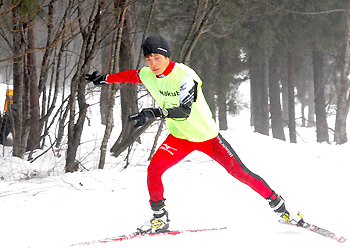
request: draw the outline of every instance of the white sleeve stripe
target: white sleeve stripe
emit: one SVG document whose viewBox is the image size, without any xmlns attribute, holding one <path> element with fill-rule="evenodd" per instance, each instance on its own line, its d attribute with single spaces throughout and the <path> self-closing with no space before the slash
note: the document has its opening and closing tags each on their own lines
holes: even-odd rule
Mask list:
<svg viewBox="0 0 350 248">
<path fill-rule="evenodd" d="M 190 102 L 194 100 L 194 93 L 193 92 L 188 95 L 181 101 L 180 102 L 185 105 Z"/>
<path fill-rule="evenodd" d="M 180 91 L 179 89 L 180 95 L 180 99 L 179 97 L 180 104 L 184 104 L 184 105 L 194 100 L 194 95 L 193 88 L 195 85 L 195 83 L 192 77 L 190 76 L 188 76 L 184 78 L 180 85 Z"/>
</svg>

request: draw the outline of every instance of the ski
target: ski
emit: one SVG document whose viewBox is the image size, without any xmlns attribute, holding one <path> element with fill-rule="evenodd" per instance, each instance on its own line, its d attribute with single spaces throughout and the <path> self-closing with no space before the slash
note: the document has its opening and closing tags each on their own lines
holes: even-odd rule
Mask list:
<svg viewBox="0 0 350 248">
<path fill-rule="evenodd" d="M 78 243 L 77 244 L 73 244 L 70 246 L 89 245 L 99 243 L 106 243 L 120 241 L 129 240 L 137 238 L 151 237 L 154 236 L 175 235 L 186 233 L 196 233 L 210 231 L 214 231 L 227 229 L 226 227 L 222 227 L 220 228 L 214 228 L 198 229 L 178 230 L 168 230 L 160 232 L 152 233 L 143 233 L 135 232 L 131 234 L 123 235 L 115 237 L 107 238 L 96 240 Z"/>
<path fill-rule="evenodd" d="M 338 242 L 343 243 L 347 240 L 345 237 L 337 235 L 334 233 L 322 228 L 312 224 L 305 222 L 299 227 L 308 230 L 321 235 L 325 237 L 329 238 Z M 282 224 L 284 224 L 292 226 L 297 226 L 292 224 L 291 224 L 285 220 L 280 219 L 279 222 Z"/>
</svg>

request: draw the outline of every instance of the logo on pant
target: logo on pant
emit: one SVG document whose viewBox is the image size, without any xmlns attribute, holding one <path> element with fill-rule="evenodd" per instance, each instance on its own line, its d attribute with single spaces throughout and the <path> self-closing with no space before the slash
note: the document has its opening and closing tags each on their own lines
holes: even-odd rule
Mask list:
<svg viewBox="0 0 350 248">
<path fill-rule="evenodd" d="M 173 148 L 166 144 L 164 144 L 158 148 L 161 149 L 162 149 L 168 152 L 172 155 L 174 155 L 174 152 L 178 150 L 174 148 Z"/>
</svg>

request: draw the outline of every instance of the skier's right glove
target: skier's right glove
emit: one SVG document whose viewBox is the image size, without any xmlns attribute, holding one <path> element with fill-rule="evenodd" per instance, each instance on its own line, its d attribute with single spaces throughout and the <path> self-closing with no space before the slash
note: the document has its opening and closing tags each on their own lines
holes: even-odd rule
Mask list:
<svg viewBox="0 0 350 248">
<path fill-rule="evenodd" d="M 88 82 L 89 81 L 93 82 L 95 86 L 100 86 L 108 84 L 106 81 L 108 74 L 104 75 L 102 74 L 98 71 L 95 71 L 91 74 L 85 74 L 85 78 Z"/>
<path fill-rule="evenodd" d="M 140 113 L 132 115 L 129 116 L 129 121 L 132 121 L 137 120 L 137 122 L 134 126 L 134 128 L 137 128 L 143 125 L 149 121 L 152 120 L 157 117 L 164 117 L 160 108 L 144 108 Z"/>
</svg>

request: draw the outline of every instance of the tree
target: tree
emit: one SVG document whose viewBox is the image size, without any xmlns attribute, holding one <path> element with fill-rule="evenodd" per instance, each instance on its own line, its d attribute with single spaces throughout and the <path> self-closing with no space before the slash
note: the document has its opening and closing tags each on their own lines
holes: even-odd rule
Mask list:
<svg viewBox="0 0 350 248">
<path fill-rule="evenodd" d="M 109 74 L 112 68 L 112 64 L 113 46 L 112 45 L 114 33 L 104 34 L 105 30 L 110 30 L 109 25 L 119 25 L 114 20 L 113 15 L 120 15 L 116 9 L 112 6 L 110 1 L 102 1 L 102 8 L 106 13 L 103 18 L 101 32 L 100 36 L 105 37 L 102 42 L 101 53 L 101 60 L 102 74 Z M 101 124 L 107 125 L 107 119 L 109 104 L 109 99 L 112 87 L 109 85 L 101 86 L 100 101 Z M 119 42 L 118 37 L 116 42 Z"/>
<path fill-rule="evenodd" d="M 13 155 L 17 157 L 23 158 L 24 153 L 24 149 L 22 149 L 22 138 L 23 116 L 23 103 L 22 98 L 24 91 L 23 64 L 24 66 L 24 46 L 23 19 L 22 15 L 18 1 L 14 1 L 12 10 L 13 20 L 13 36 L 13 70 L 14 92 L 14 102 L 17 106 L 17 117 L 15 122 L 13 134 L 14 140 L 13 151 Z"/>
<path fill-rule="evenodd" d="M 253 48 L 250 52 L 250 61 L 249 65 L 250 71 L 251 93 L 251 97 L 252 115 L 253 123 L 256 132 L 269 136 L 269 114 L 268 91 L 269 80 L 268 75 L 268 56 L 264 60 L 260 60 L 257 56 L 257 49 Z"/>
<path fill-rule="evenodd" d="M 348 115 L 350 103 L 350 95 L 347 97 L 347 93 L 350 86 L 349 79 L 348 80 L 350 65 L 350 1 L 347 7 L 347 22 L 345 34 L 345 48 L 343 68 L 341 72 L 341 79 L 340 88 L 338 92 L 337 110 L 336 117 L 335 131 L 334 135 L 334 139 L 337 144 L 343 144 L 347 142 L 346 121 Z"/>
<path fill-rule="evenodd" d="M 302 104 L 302 114 L 308 105 L 309 114 L 302 115 L 304 127 L 306 118 L 311 127 L 316 113 L 317 142 L 328 142 L 327 110 L 336 102 L 337 112 L 334 139 L 337 144 L 347 143 L 346 122 L 350 103 L 348 74 L 349 70 L 349 3 L 345 1 L 314 0 L 310 1 L 278 1 L 273 4 L 265 1 L 233 1 L 221 0 L 171 1 L 141 0 L 135 1 L 117 0 L 45 0 L 14 0 L 1 2 L 0 45 L 2 49 L 0 63 L 5 61 L 0 70 L 11 71 L 14 82 L 15 100 L 19 116 L 13 124 L 14 155 L 23 158 L 26 150 L 31 151 L 27 159 L 31 159 L 35 149 L 45 147 L 45 140 L 51 127 L 59 121 L 56 140 L 52 140 L 51 145 L 61 146 L 65 134 L 64 129 L 68 126 L 68 151 L 65 171 L 73 171 L 86 116 L 87 105 L 84 75 L 94 67 L 102 68 L 104 74 L 141 66 L 142 51 L 137 55 L 141 43 L 148 34 L 158 33 L 166 36 L 173 45 L 173 59 L 188 64 L 198 72 L 204 82 L 203 90 L 215 118 L 219 117 L 219 129 L 227 129 L 227 115 L 232 107 L 234 88 L 242 79 L 239 74 L 246 71 L 248 66 L 252 92 L 252 119 L 255 131 L 268 135 L 270 123 L 273 137 L 285 140 L 283 125 L 289 122 L 291 142 L 296 142 L 295 95 L 297 89 L 297 98 Z M 116 156 L 129 147 L 151 123 L 137 130 L 127 120 L 127 116 L 138 111 L 137 97 L 146 92 L 143 87 L 125 83 L 121 90 L 123 131 L 112 151 Z M 101 145 L 101 154 L 99 168 L 103 168 L 107 145 L 113 125 L 112 114 L 116 91 L 121 85 L 114 84 L 101 91 L 101 107 L 106 99 L 105 109 L 101 111 L 106 126 L 105 135 Z M 284 101 L 289 81 L 289 106 L 281 105 L 281 94 Z M 57 106 L 59 91 L 62 91 L 61 105 Z M 102 54 L 103 59 L 95 59 L 97 54 Z M 289 110 L 289 117 L 281 115 Z M 119 58 L 125 67 L 119 66 Z M 157 134 L 162 131 L 161 124 Z M 122 46 L 122 53 L 118 52 Z"/>
<path fill-rule="evenodd" d="M 316 122 L 316 126 L 317 142 L 329 142 L 329 140 L 327 118 L 325 110 L 325 104 L 324 85 L 323 62 L 323 51 L 314 51 L 313 54 L 314 81 L 315 106 Z"/>
<path fill-rule="evenodd" d="M 32 151 L 39 147 L 39 143 L 41 135 L 41 129 L 39 124 L 40 118 L 39 94 L 39 90 L 37 81 L 37 74 L 35 54 L 33 51 L 32 53 L 28 53 L 27 58 L 27 74 L 29 90 L 30 101 L 29 102 L 30 104 L 28 112 L 30 109 L 28 127 L 30 128 L 28 136 L 28 140 L 26 148 L 27 151 Z M 35 49 L 35 30 L 32 26 L 28 28 L 28 39 L 27 37 L 28 43 L 28 50 L 30 51 Z M 33 20 L 30 21 L 33 22 Z"/>
<path fill-rule="evenodd" d="M 290 44 L 287 61 L 288 69 L 288 114 L 289 112 L 288 119 L 289 136 L 291 144 L 292 143 L 296 143 L 296 132 L 295 113 L 295 95 L 294 91 L 295 87 L 295 83 L 294 78 L 295 80 L 294 63 L 294 53 L 293 44 Z"/>
<path fill-rule="evenodd" d="M 271 6 L 263 2 L 252 2 L 249 6 L 246 19 L 242 23 L 242 30 L 244 33 L 243 45 L 248 54 L 250 82 L 251 84 L 251 123 L 254 125 L 255 131 L 265 135 L 269 135 L 269 119 L 270 115 L 269 94 L 269 86 L 270 82 L 269 73 L 269 63 L 271 63 L 270 58 L 273 51 L 273 48 L 276 43 L 276 34 L 278 30 L 276 27 L 280 21 L 281 16 L 275 14 L 275 8 L 279 8 L 282 6 Z"/>
<path fill-rule="evenodd" d="M 101 153 L 98 168 L 103 169 L 105 164 L 105 160 L 107 151 L 107 145 L 112 131 L 113 125 L 113 108 L 115 103 L 115 99 L 117 90 L 117 83 L 101 89 L 101 102 L 102 100 L 102 94 L 107 99 L 107 103 L 104 104 L 107 105 L 107 111 L 101 107 L 100 110 L 105 112 L 105 123 L 106 127 L 104 136 L 101 145 Z M 117 28 L 115 37 L 116 41 L 113 51 L 114 60 L 110 62 L 113 64 L 112 70 L 115 71 L 119 70 L 119 62 L 121 46 L 122 38 L 122 34 L 124 26 L 125 14 L 126 7 L 126 1 L 121 1 L 115 2 L 114 9 L 117 14 L 116 23 Z M 103 49 L 102 54 L 103 52 L 108 49 Z M 107 67 L 111 65 L 105 65 Z M 102 101 L 106 102 L 105 100 Z M 104 120 L 101 121 L 104 122 Z"/>
<path fill-rule="evenodd" d="M 120 154 L 117 148 L 120 148 L 120 144 L 124 143 L 133 133 L 134 131 L 133 125 L 135 124 L 128 121 L 128 116 L 138 112 L 137 97 L 137 85 L 130 83 L 125 83 L 120 87 L 121 107 L 122 131 L 119 136 L 117 140 L 111 149 L 111 151 L 115 156 Z M 120 55 L 120 60 L 124 62 L 120 66 L 121 71 L 127 70 L 133 67 L 133 58 L 131 36 L 131 29 L 132 25 L 130 12 L 126 12 L 126 17 L 124 21 L 123 37 L 121 50 Z"/>
<path fill-rule="evenodd" d="M 284 126 L 284 121 L 282 116 L 281 97 L 281 89 L 280 85 L 281 77 L 281 64 L 278 57 L 279 53 L 275 51 L 270 59 L 269 67 L 270 65 L 269 74 L 269 98 L 270 104 L 271 122 L 271 126 L 272 134 L 273 138 L 276 138 L 285 141 Z"/>
<path fill-rule="evenodd" d="M 218 62 L 218 73 L 217 80 L 218 92 L 218 96 L 219 96 L 217 100 L 218 110 L 219 130 L 226 130 L 228 129 L 227 120 L 227 90 L 225 90 L 229 87 L 227 87 L 228 83 L 225 77 L 225 73 L 224 72 L 228 66 L 229 61 L 228 60 L 224 50 L 219 48 L 220 52 L 219 51 Z"/>
<path fill-rule="evenodd" d="M 312 50 L 312 54 L 314 82 L 315 116 L 316 114 L 316 133 L 318 142 L 329 142 L 328 126 L 327 121 L 325 94 L 324 62 L 326 56 L 331 50 L 333 48 L 338 46 L 339 42 L 344 43 L 344 21 L 342 17 L 343 12 L 338 9 L 343 7 L 344 1 L 329 1 L 323 0 L 321 1 L 317 1 L 317 5 L 311 2 L 305 2 L 305 11 L 311 12 L 317 14 L 306 16 L 305 21 L 309 24 L 305 30 L 309 36 L 306 36 Z"/>
<path fill-rule="evenodd" d="M 13 74 L 16 103 L 18 113 L 13 134 L 14 138 L 14 155 L 23 158 L 25 151 L 31 151 L 27 159 L 31 160 L 34 149 L 39 148 L 40 141 L 46 136 L 42 134 L 42 128 L 47 121 L 54 108 L 56 95 L 53 96 L 52 103 L 46 114 L 46 94 L 45 89 L 48 77 L 48 73 L 53 64 L 50 60 L 50 56 L 55 46 L 61 38 L 62 32 L 58 31 L 55 38 L 52 40 L 53 28 L 53 12 L 55 0 L 51 0 L 48 5 L 48 13 L 45 12 L 42 0 L 26 1 L 13 1 L 12 6 L 4 5 L 4 15 L 1 16 L 4 24 L 9 19 L 8 13 L 11 12 L 17 16 L 11 20 L 17 25 L 18 31 L 13 32 L 14 28 L 9 31 L 15 33 L 13 37 L 13 42 L 9 42 L 6 36 L 6 26 L 0 28 L 5 41 L 12 50 L 17 52 L 10 55 L 6 60 L 13 59 L 15 69 Z M 36 43 L 39 39 L 35 33 L 39 25 L 40 20 L 47 21 L 47 42 L 45 47 L 38 47 Z M 36 58 L 41 55 L 40 50 L 44 50 L 41 66 L 37 65 Z M 41 93 L 42 95 L 42 105 L 40 106 L 39 99 Z M 41 68 L 39 78 L 37 75 L 38 68 Z M 16 137 L 16 133 L 21 134 Z"/>
<path fill-rule="evenodd" d="M 85 98 L 85 91 L 86 83 L 84 76 L 87 72 L 93 58 L 96 54 L 96 48 L 102 40 L 97 36 L 101 22 L 101 1 L 95 0 L 90 10 L 90 14 L 89 19 L 94 21 L 92 24 L 89 22 L 83 27 L 82 13 L 87 11 L 80 2 L 77 7 L 78 11 L 77 13 L 80 26 L 80 34 L 82 38 L 80 50 L 75 73 L 72 79 L 70 89 L 70 97 L 68 105 L 70 113 L 68 127 L 68 153 L 66 159 L 66 163 L 65 172 L 72 172 L 77 170 L 76 155 L 78 146 L 80 145 L 80 141 L 83 130 L 84 122 L 88 105 Z M 77 97 L 79 111 L 78 114 L 77 121 L 75 121 L 76 117 L 76 99 Z"/>
</svg>

